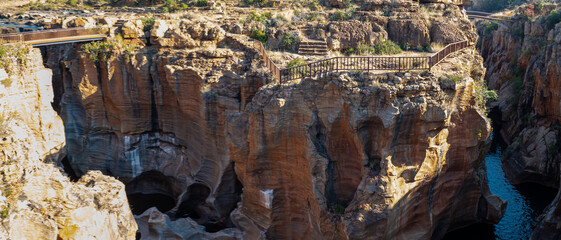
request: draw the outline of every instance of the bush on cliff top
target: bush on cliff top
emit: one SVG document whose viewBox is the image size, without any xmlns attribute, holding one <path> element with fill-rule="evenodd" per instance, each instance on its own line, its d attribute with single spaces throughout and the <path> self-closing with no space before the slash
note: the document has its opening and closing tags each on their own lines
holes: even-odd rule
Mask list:
<svg viewBox="0 0 561 240">
<path fill-rule="evenodd" d="M 375 45 L 374 46 L 374 52 L 377 54 L 398 54 L 402 52 L 401 48 L 395 43 L 388 39 L 388 40 L 383 41 Z"/>
<path fill-rule="evenodd" d="M 27 61 L 28 55 L 31 49 L 25 45 L 21 45 L 0 45 L 0 69 L 6 70 L 9 74 L 11 71 L 10 67 L 11 67 L 13 63 L 20 66 L 25 65 Z"/>
<path fill-rule="evenodd" d="M 268 36 L 267 34 L 260 30 L 256 29 L 252 29 L 250 35 L 251 38 L 260 41 L 264 44 L 267 42 Z"/>
<path fill-rule="evenodd" d="M 111 42 L 91 42 L 86 44 L 82 45 L 82 50 L 87 53 L 89 54 L 90 58 L 94 63 L 103 62 L 104 62 L 115 53 L 116 49 L 115 43 Z"/>
<path fill-rule="evenodd" d="M 297 59 L 292 60 L 289 62 L 287 64 L 286 68 L 290 68 L 299 66 L 304 65 L 305 65 L 305 61 L 299 58 L 295 58 Z"/>
<path fill-rule="evenodd" d="M 557 23 L 561 22 L 561 12 L 558 11 L 558 10 L 554 10 L 550 12 L 546 18 L 545 22 L 546 22 L 547 29 L 550 30 L 554 28 Z"/>
</svg>

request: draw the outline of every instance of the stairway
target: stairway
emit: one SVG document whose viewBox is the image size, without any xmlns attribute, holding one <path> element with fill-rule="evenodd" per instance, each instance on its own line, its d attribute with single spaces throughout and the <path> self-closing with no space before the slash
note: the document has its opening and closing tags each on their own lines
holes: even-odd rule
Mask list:
<svg viewBox="0 0 561 240">
<path fill-rule="evenodd" d="M 300 42 L 298 49 L 298 54 L 303 55 L 317 55 L 324 56 L 328 54 L 328 50 L 327 45 L 325 41 L 313 41 L 307 40 L 309 41 L 304 41 Z"/>
<path fill-rule="evenodd" d="M 121 19 L 117 20 L 114 24 L 113 27 L 121 27 L 125 24 L 127 20 Z"/>
</svg>

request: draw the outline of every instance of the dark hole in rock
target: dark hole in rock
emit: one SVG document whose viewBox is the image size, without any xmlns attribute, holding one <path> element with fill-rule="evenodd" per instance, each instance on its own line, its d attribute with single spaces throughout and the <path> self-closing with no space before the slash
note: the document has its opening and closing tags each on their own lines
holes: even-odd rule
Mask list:
<svg viewBox="0 0 561 240">
<path fill-rule="evenodd" d="M 452 231 L 448 233 L 444 236 L 443 240 L 470 240 L 475 239 L 486 240 L 497 239 L 494 233 L 495 229 L 494 226 L 482 223 L 478 223 L 469 226 Z"/>
<path fill-rule="evenodd" d="M 79 180 L 79 178 L 72 167 L 69 160 L 67 156 L 65 156 L 62 160 L 61 162 L 63 167 L 64 172 L 68 175 L 71 181 L 75 182 Z"/>
<path fill-rule="evenodd" d="M 7 141 L 7 138 L 5 137 L 1 139 L 3 140 L 1 141 Z"/>
<path fill-rule="evenodd" d="M 140 240 L 142 237 L 141 238 L 141 233 L 142 232 L 138 231 L 137 230 L 135 238 L 136 240 Z"/>
<path fill-rule="evenodd" d="M 225 223 L 221 222 L 217 222 L 215 223 L 205 223 L 201 225 L 205 226 L 205 231 L 212 233 L 217 232 L 228 227 L 227 226 Z"/>
<path fill-rule="evenodd" d="M 175 179 L 155 170 L 144 172 L 135 178 L 126 185 L 126 189 L 127 195 L 133 214 L 137 215 L 141 214 L 148 209 L 155 206 L 160 212 L 164 213 L 175 207 L 176 203 L 177 190 L 175 184 Z"/>
<path fill-rule="evenodd" d="M 134 194 L 127 195 L 129 203 L 131 207 L 133 214 L 138 215 L 142 214 L 143 212 L 152 207 L 157 207 L 160 212 L 164 213 L 172 209 L 175 205 L 175 199 L 167 195 L 161 194 L 148 194 L 136 193 Z"/>
<path fill-rule="evenodd" d="M 195 183 L 188 187 L 187 191 L 183 198 L 184 199 L 181 203 L 176 213 L 176 217 L 179 218 L 185 217 L 189 217 L 195 220 L 201 218 L 200 210 L 198 209 L 201 204 L 203 204 L 210 193 L 210 188 L 202 184 L 198 183 Z"/>
</svg>

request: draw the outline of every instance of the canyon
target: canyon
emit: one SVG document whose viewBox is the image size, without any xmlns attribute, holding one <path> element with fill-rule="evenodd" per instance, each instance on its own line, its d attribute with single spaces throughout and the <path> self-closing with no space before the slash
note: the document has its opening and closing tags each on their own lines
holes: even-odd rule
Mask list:
<svg viewBox="0 0 561 240">
<path fill-rule="evenodd" d="M 276 17 L 263 21 L 249 19 L 268 13 L 263 10 L 233 7 L 229 2 L 149 17 L 135 9 L 105 15 L 87 14 L 69 17 L 53 11 L 50 19 L 26 16 L 45 28 L 106 26 L 109 37 L 106 41 L 57 45 L 35 48 L 17 45 L 22 51 L 9 53 L 5 59 L 11 59 L 3 73 L 0 67 L 2 113 L 16 113 L 2 118 L 3 181 L 0 190 L 8 195 L 0 199 L 1 220 L 0 239 L 87 239 L 103 231 L 105 239 L 442 239 L 449 232 L 477 223 L 494 224 L 502 219 L 508 203 L 490 192 L 485 161 L 492 130 L 487 108 L 501 111 L 501 135 L 509 145 L 504 162 L 506 173 L 513 183 L 538 182 L 558 189 L 559 174 L 558 155 L 554 154 L 559 134 L 558 62 L 559 24 L 547 33 L 539 22 L 525 24 L 523 33 L 552 42 L 540 56 L 517 58 L 519 68 L 527 69 L 517 109 L 512 106 L 513 84 L 503 80 L 514 68 L 511 60 L 519 49 L 537 49 L 530 41 L 517 40 L 505 31 L 495 31 L 481 38 L 481 54 L 472 46 L 452 54 L 429 71 L 394 72 L 382 71 L 363 72 L 355 71 L 332 72 L 281 83 L 273 78 L 249 36 L 259 30 L 267 32 L 268 53 L 278 66 L 286 66 L 293 60 L 314 61 L 322 57 L 301 55 L 281 50 L 288 35 L 301 40 L 324 39 L 331 54 L 390 40 L 407 49 L 466 40 L 474 46 L 478 40 L 477 30 L 455 2 L 368 1 L 356 9 L 351 19 L 329 20 L 338 10 L 317 10 L 307 13 L 269 9 Z M 532 239 L 547 239 L 557 237 L 559 196 L 541 218 Z M 500 93 L 497 101 L 487 103 L 486 85 Z M 317 20 L 310 20 L 305 15 L 319 12 Z M 29 224 L 39 230 L 27 231 Z"/>
</svg>

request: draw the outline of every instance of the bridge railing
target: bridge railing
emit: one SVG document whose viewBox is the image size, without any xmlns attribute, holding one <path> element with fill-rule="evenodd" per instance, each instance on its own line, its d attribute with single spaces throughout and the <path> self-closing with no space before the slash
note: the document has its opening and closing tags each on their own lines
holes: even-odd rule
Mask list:
<svg viewBox="0 0 561 240">
<path fill-rule="evenodd" d="M 275 79 L 280 80 L 281 78 L 281 71 L 279 67 L 269 58 L 263 45 L 260 41 L 254 40 L 253 39 L 254 44 L 253 45 L 254 47 L 260 54 L 262 56 L 266 66 L 271 72 L 273 75 Z"/>
<path fill-rule="evenodd" d="M 439 63 L 450 54 L 463 49 L 469 47 L 469 42 L 466 40 L 458 42 L 457 42 L 446 45 L 445 47 L 436 53 L 429 57 L 429 59 L 430 65 L 429 70 L 435 65 Z"/>
<path fill-rule="evenodd" d="M 274 78 L 283 83 L 287 81 L 313 76 L 329 72 L 346 71 L 362 71 L 385 70 L 401 71 L 408 70 L 426 70 L 430 71 L 433 66 L 439 63 L 445 58 L 452 53 L 470 46 L 467 40 L 454 43 L 448 45 L 433 55 L 426 57 L 335 57 L 309 63 L 299 66 L 284 69 L 280 69 L 267 55 L 265 50 L 261 42 L 254 40 L 254 46 L 263 57 L 267 67 L 272 73 Z"/>
<path fill-rule="evenodd" d="M 60 38 L 81 36 L 88 35 L 98 35 L 105 34 L 107 30 L 105 27 L 101 27 L 87 28 L 80 27 L 78 28 L 56 29 L 47 30 L 43 31 L 38 31 L 19 33 L 0 35 L 0 42 L 7 43 L 12 43 L 33 41 L 51 39 Z"/>
</svg>

